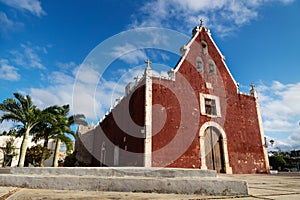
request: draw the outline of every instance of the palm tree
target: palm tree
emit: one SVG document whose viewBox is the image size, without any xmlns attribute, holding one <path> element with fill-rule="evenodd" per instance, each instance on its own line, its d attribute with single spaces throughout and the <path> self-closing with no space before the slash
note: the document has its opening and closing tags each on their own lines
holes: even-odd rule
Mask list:
<svg viewBox="0 0 300 200">
<path fill-rule="evenodd" d="M 44 163 L 46 158 L 46 154 L 48 146 L 49 139 L 51 139 L 51 134 L 53 133 L 52 126 L 49 124 L 51 123 L 42 122 L 44 123 L 39 123 L 33 130 L 34 133 L 36 133 L 33 139 L 33 141 L 37 143 L 38 141 L 43 140 L 44 140 L 42 148 L 42 156 L 41 161 L 39 166 L 42 167 L 44 167 Z"/>
<path fill-rule="evenodd" d="M 47 116 L 47 120 L 44 121 L 40 123 L 35 126 L 32 132 L 36 133 L 35 134 L 33 141 L 38 142 L 36 141 L 44 140 L 42 151 L 42 156 L 40 164 L 40 167 L 44 167 L 44 163 L 46 154 L 46 150 L 48 147 L 48 143 L 50 138 L 51 139 L 55 133 L 55 127 L 57 119 L 56 119 L 59 114 L 59 111 L 60 107 L 55 105 L 56 106 L 52 106 L 48 107 L 42 111 L 42 114 L 46 116 Z"/>
<path fill-rule="evenodd" d="M 67 153 L 73 150 L 73 143 L 71 139 L 71 138 L 64 134 L 69 134 L 73 136 L 75 139 L 75 134 L 73 130 L 72 132 L 71 125 L 76 124 L 88 125 L 87 124 L 85 120 L 85 116 L 82 114 L 73 115 L 69 117 L 68 116 L 70 110 L 69 105 L 65 105 L 61 107 L 60 112 L 57 116 L 56 121 L 56 123 L 53 128 L 54 128 L 54 133 L 55 133 L 52 137 L 52 138 L 56 139 L 55 154 L 54 152 L 53 163 L 53 167 L 57 167 L 58 165 L 58 160 L 60 149 L 60 145 L 62 141 L 66 146 Z"/>
<path fill-rule="evenodd" d="M 31 131 L 42 119 L 41 112 L 33 103 L 30 96 L 28 95 L 24 96 L 19 93 L 15 93 L 13 94 L 15 98 L 8 98 L 1 103 L 0 104 L 0 110 L 5 112 L 4 113 L 0 118 L 0 123 L 1 123 L 6 120 L 7 121 L 11 121 L 19 123 L 19 132 L 23 137 L 20 150 L 20 155 L 19 159 L 18 164 L 19 167 L 23 167 L 25 159 L 26 151 L 28 144 L 28 137 Z"/>
</svg>

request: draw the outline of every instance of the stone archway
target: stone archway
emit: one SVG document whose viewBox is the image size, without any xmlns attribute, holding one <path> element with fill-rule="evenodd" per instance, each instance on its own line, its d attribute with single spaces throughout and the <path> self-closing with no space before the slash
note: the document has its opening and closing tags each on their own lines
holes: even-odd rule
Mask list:
<svg viewBox="0 0 300 200">
<path fill-rule="evenodd" d="M 206 165 L 208 169 L 217 171 L 217 173 L 225 173 L 225 166 L 223 148 L 223 140 L 222 136 L 219 131 L 215 127 L 211 126 L 205 130 L 204 138 L 205 154 Z"/>
<path fill-rule="evenodd" d="M 201 169 L 212 169 L 222 173 L 232 174 L 232 169 L 229 164 L 229 160 L 227 144 L 227 138 L 225 133 L 223 129 L 218 123 L 214 122 L 205 122 L 200 129 L 199 135 L 200 141 L 200 153 L 201 165 Z"/>
</svg>

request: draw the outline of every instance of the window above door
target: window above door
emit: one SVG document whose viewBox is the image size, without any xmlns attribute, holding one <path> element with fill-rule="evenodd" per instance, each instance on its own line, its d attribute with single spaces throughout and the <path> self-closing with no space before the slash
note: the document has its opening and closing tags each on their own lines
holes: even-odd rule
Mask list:
<svg viewBox="0 0 300 200">
<path fill-rule="evenodd" d="M 208 94 L 204 94 L 200 93 L 200 102 L 201 114 L 204 115 L 211 117 L 221 117 L 220 102 L 219 97 Z"/>
</svg>

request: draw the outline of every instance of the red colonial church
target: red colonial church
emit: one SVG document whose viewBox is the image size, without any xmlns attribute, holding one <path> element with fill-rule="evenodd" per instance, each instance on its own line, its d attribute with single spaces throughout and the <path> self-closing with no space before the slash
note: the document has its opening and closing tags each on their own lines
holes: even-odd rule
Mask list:
<svg viewBox="0 0 300 200">
<path fill-rule="evenodd" d="M 219 173 L 269 173 L 269 166 L 265 143 L 260 110 L 254 85 L 251 85 L 250 95 L 239 92 L 238 84 L 236 83 L 224 61 L 224 57 L 214 42 L 208 30 L 202 24 L 193 30 L 193 35 L 189 42 L 180 49 L 182 56 L 175 67 L 168 72 L 168 77 L 160 77 L 152 73 L 151 63 L 148 59 L 143 77 L 136 81 L 135 85 L 129 84 L 126 88 L 126 96 L 122 98 L 97 126 L 78 127 L 78 137 L 76 143 L 77 159 L 90 166 L 128 166 L 194 168 L 215 170 Z"/>
</svg>

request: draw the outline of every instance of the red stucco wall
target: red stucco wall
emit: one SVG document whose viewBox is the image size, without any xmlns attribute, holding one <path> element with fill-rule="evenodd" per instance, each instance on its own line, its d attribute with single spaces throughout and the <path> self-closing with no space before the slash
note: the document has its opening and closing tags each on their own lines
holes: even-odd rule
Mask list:
<svg viewBox="0 0 300 200">
<path fill-rule="evenodd" d="M 94 162 L 99 163 L 101 159 L 101 146 L 105 141 L 105 146 L 106 152 L 105 161 L 104 165 L 109 166 L 114 166 L 114 150 L 115 146 L 119 146 L 119 166 L 143 166 L 144 158 L 143 154 L 144 150 L 144 137 L 142 133 L 142 130 L 144 126 L 144 116 L 145 108 L 144 110 L 145 100 L 145 87 L 142 82 L 132 93 L 121 100 L 121 101 L 100 124 L 96 129 L 95 134 L 93 153 L 95 156 Z"/>
<path fill-rule="evenodd" d="M 175 81 L 152 77 L 152 167 L 168 167 L 201 168 L 199 133 L 202 125 L 208 122 L 214 122 L 221 126 L 226 135 L 229 164 L 233 173 L 260 173 L 267 172 L 264 156 L 255 98 L 253 96 L 238 93 L 236 84 L 225 65 L 219 52 L 214 45 L 204 28 L 191 45 L 188 53 L 175 74 Z M 106 157 L 104 165 L 114 166 L 114 152 L 115 146 L 119 146 L 119 166 L 144 166 L 144 137 L 142 130 L 145 124 L 145 85 L 142 81 L 140 85 L 131 95 L 124 98 L 100 124 L 93 133 L 93 159 L 92 166 L 100 166 L 102 145 L 105 141 Z M 221 117 L 212 118 L 201 114 L 200 102 L 200 93 L 219 97 Z M 204 65 L 202 72 L 196 70 L 196 57 L 202 57 Z M 209 73 L 208 60 L 213 60 L 216 66 L 215 74 Z M 203 54 L 201 41 L 207 42 L 208 54 Z"/>
<path fill-rule="evenodd" d="M 222 127 L 226 134 L 228 144 L 229 162 L 232 169 L 233 173 L 250 173 L 267 172 L 265 163 L 258 119 L 255 98 L 249 95 L 238 94 L 236 85 L 225 66 L 219 53 L 203 28 L 202 31 L 190 47 L 190 51 L 177 72 L 175 82 L 169 80 L 153 79 L 153 92 L 152 96 L 153 106 L 159 109 L 153 109 L 152 119 L 153 118 L 153 145 L 152 166 L 158 166 L 198 168 L 202 165 L 199 156 L 200 152 L 199 133 L 200 128 L 205 122 L 212 121 L 217 123 Z M 215 118 L 211 118 L 200 114 L 200 93 L 209 94 L 220 97 L 221 117 Z M 204 70 L 200 73 L 195 69 L 197 56 L 202 57 L 205 64 Z M 210 58 L 214 61 L 217 69 L 215 74 L 210 74 L 207 63 Z M 208 48 L 208 55 L 203 55 L 201 49 L 201 41 L 206 41 Z M 207 88 L 206 82 L 211 83 L 212 89 Z M 163 127 L 159 131 L 157 127 Z M 162 121 L 165 122 L 162 126 Z"/>
</svg>

